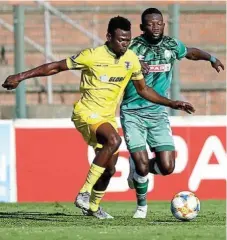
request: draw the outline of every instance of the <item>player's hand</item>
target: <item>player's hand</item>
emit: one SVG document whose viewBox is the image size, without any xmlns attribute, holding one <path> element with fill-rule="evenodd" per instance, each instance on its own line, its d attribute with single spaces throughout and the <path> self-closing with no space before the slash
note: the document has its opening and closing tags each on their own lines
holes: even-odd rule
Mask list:
<svg viewBox="0 0 227 240">
<path fill-rule="evenodd" d="M 215 63 L 211 63 L 211 65 L 215 70 L 216 68 L 216 70 L 219 74 L 220 70 L 220 69 L 224 70 L 224 66 L 220 60 L 216 58 L 216 62 Z"/>
<path fill-rule="evenodd" d="M 20 81 L 16 79 L 17 78 L 13 75 L 12 75 L 8 77 L 7 78 L 3 84 L 2 83 L 2 87 L 8 89 L 6 90 L 10 90 L 14 89 L 19 85 Z"/>
<path fill-rule="evenodd" d="M 171 108 L 178 110 L 181 110 L 186 112 L 190 114 L 195 112 L 195 109 L 194 108 L 190 103 L 181 101 L 172 101 Z"/>
<path fill-rule="evenodd" d="M 149 64 L 145 63 L 147 62 L 141 61 L 140 62 L 140 63 L 142 67 L 142 73 L 145 75 L 149 73 L 150 68 Z"/>
</svg>

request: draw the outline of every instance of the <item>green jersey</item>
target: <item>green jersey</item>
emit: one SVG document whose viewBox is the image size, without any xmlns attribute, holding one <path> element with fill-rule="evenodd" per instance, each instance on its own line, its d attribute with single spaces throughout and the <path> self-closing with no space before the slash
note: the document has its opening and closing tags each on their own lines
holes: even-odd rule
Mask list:
<svg viewBox="0 0 227 240">
<path fill-rule="evenodd" d="M 163 39 L 156 45 L 151 44 L 147 42 L 143 35 L 133 38 L 130 49 L 134 51 L 139 58 L 139 60 L 143 61 L 150 65 L 150 69 L 148 74 L 145 77 L 146 84 L 151 87 L 158 93 L 162 96 L 167 97 L 171 82 L 172 78 L 172 71 L 174 62 L 177 58 L 179 60 L 186 56 L 187 50 L 186 46 L 180 41 L 176 39 L 167 36 L 163 36 Z M 124 97 L 121 106 L 121 110 L 133 112 L 137 110 L 137 114 L 142 116 L 150 114 L 151 115 L 164 112 L 165 111 L 165 107 L 161 105 L 150 102 L 138 95 L 132 81 L 129 82 L 125 90 Z"/>
</svg>

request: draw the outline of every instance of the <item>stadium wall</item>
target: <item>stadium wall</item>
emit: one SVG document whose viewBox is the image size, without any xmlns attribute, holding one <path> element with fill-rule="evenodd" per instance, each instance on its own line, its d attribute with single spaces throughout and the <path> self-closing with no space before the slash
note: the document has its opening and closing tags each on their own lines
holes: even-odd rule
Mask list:
<svg viewBox="0 0 227 240">
<path fill-rule="evenodd" d="M 226 21 L 225 6 L 224 2 L 220 1 L 199 2 L 193 1 L 184 1 L 179 3 L 182 11 L 179 17 L 179 37 L 188 47 L 198 47 L 209 52 L 218 57 L 226 66 Z M 226 115 L 226 104 L 219 104 L 226 102 L 226 72 L 222 71 L 218 74 L 211 68 L 209 63 L 201 61 L 197 62 L 190 61 L 183 59 L 180 63 L 180 77 L 181 97 L 195 105 L 197 109 L 196 115 Z M 146 7 L 150 7 L 149 2 L 143 1 L 115 1 L 111 2 L 107 1 L 53 1 L 52 4 L 77 22 L 82 26 L 105 40 L 106 28 L 108 22 L 111 17 L 120 14 L 130 19 L 132 23 L 132 28 L 133 36 L 140 34 L 139 26 L 141 13 Z M 52 14 L 51 17 L 51 29 L 50 29 L 53 54 L 60 59 L 76 54 L 83 48 L 93 46 L 94 42 L 79 31 Z M 53 100 L 54 104 L 63 105 L 71 105 L 78 97 L 78 92 L 79 77 L 75 77 L 70 71 L 53 76 Z M 33 1 L 23 2 L 26 8 L 25 15 L 25 35 L 36 41 L 43 46 L 45 42 L 44 11 Z M 33 107 L 39 105 L 48 103 L 46 88 L 47 78 L 39 78 L 26 81 L 27 96 L 26 96 L 27 104 Z M 8 66 L 1 65 L 0 70 L 0 82 L 4 81 L 6 77 L 14 72 L 14 43 L 13 34 L 0 25 L 0 45 L 6 46 L 6 57 L 8 61 Z M 32 48 L 30 45 L 26 44 L 25 60 L 26 70 L 44 63 L 45 59 L 43 55 Z M 13 24 L 13 17 L 12 6 L 16 1 L 1 2 L 0 10 L 1 18 L 9 23 Z M 13 92 L 8 92 L 0 88 L 0 97 L 1 105 L 6 105 L 11 106 L 15 104 L 15 96 Z M 173 1 L 152 1 L 152 6 L 163 9 L 166 26 L 165 32 L 168 33 L 168 5 Z M 42 116 L 33 116 L 34 118 Z"/>
<path fill-rule="evenodd" d="M 48 202 L 59 201 L 72 202 L 74 198 L 84 181 L 90 164 L 93 160 L 94 154 L 92 149 L 86 145 L 81 136 L 74 128 L 70 119 L 27 119 L 23 120 L 7 121 L 0 120 L 0 201 L 7 202 Z M 225 116 L 211 116 L 207 117 L 171 117 L 170 119 L 173 132 L 177 155 L 175 172 L 170 176 L 149 176 L 149 187 L 148 200 L 170 200 L 176 192 L 183 190 L 188 190 L 194 192 L 201 199 L 226 199 L 227 160 L 226 151 L 226 130 L 227 122 Z M 111 180 L 105 199 L 107 201 L 128 201 L 135 200 L 135 196 L 133 191 L 129 190 L 127 183 L 127 178 L 129 170 L 128 159 L 128 154 L 124 140 L 120 147 L 120 156 L 117 165 L 117 172 Z M 122 136 L 122 130 L 119 123 L 119 119 L 117 119 L 119 126 L 120 135 Z M 153 153 L 149 153 L 150 158 Z"/>
</svg>

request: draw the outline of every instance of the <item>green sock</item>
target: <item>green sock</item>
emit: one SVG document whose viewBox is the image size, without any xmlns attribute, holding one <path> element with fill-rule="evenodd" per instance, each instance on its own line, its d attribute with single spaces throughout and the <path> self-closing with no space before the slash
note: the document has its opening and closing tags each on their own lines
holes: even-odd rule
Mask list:
<svg viewBox="0 0 227 240">
<path fill-rule="evenodd" d="M 147 204 L 147 200 L 146 200 L 148 185 L 148 180 L 144 183 L 140 183 L 138 182 L 134 179 L 133 178 L 134 184 L 136 191 L 137 202 L 138 206 L 146 206 Z"/>
</svg>

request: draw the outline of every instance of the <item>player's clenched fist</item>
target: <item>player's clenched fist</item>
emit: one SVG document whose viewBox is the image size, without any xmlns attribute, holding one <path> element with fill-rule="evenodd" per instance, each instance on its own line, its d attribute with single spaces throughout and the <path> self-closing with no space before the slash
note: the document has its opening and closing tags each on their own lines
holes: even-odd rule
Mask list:
<svg viewBox="0 0 227 240">
<path fill-rule="evenodd" d="M 171 106 L 171 108 L 179 110 L 182 110 L 190 114 L 195 112 L 195 110 L 191 103 L 180 101 L 172 101 Z"/>
<path fill-rule="evenodd" d="M 10 90 L 14 89 L 19 85 L 20 81 L 18 80 L 17 79 L 14 75 L 12 75 L 8 77 L 7 78 L 3 84 L 2 83 L 2 87 L 8 89 L 6 90 Z"/>
</svg>

